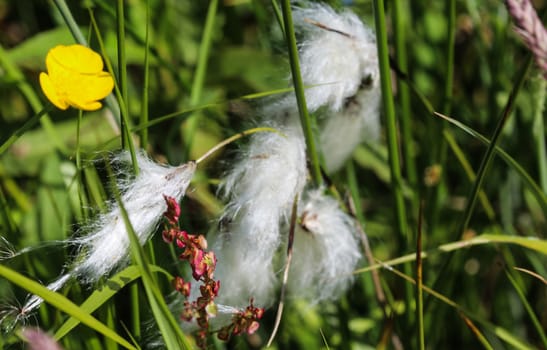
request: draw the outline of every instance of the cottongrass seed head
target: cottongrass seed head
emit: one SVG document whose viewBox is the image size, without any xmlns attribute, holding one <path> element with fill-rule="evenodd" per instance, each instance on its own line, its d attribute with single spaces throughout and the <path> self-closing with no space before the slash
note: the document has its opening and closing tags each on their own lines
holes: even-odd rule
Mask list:
<svg viewBox="0 0 547 350">
<path fill-rule="evenodd" d="M 167 207 L 163 195 L 170 196 L 180 201 L 190 183 L 196 168 L 196 162 L 190 162 L 176 167 L 160 165 L 149 159 L 143 151 L 139 151 L 136 155 L 139 168 L 139 175 L 133 179 L 125 180 L 118 173 L 117 187 L 121 194 L 121 199 L 133 228 L 141 244 L 145 243 L 155 231 Z M 129 255 L 129 238 L 120 208 L 116 201 L 111 201 L 107 212 L 101 214 L 93 221 L 81 229 L 86 235 L 68 240 L 69 244 L 78 246 L 79 253 L 70 266 L 70 270 L 51 283 L 47 285 L 48 290 L 56 291 L 63 287 L 68 281 L 75 277 L 84 283 L 93 283 L 106 276 L 113 270 L 127 262 Z M 43 300 L 34 294 L 24 305 L 23 309 L 27 314 L 40 306 Z M 112 158 L 112 163 L 116 165 L 127 164 L 130 160 L 129 154 L 124 151 Z"/>
<path fill-rule="evenodd" d="M 355 96 L 347 99 L 344 108 L 337 112 L 331 112 L 323 122 L 320 133 L 320 146 L 324 157 L 326 170 L 330 173 L 339 170 L 358 145 L 364 140 L 368 142 L 374 142 L 378 141 L 380 133 L 380 106 L 381 94 L 378 82 L 371 81 L 369 86 L 363 85 Z"/>
<path fill-rule="evenodd" d="M 280 244 L 280 227 L 288 218 L 294 198 L 302 191 L 307 177 L 305 145 L 296 116 L 292 116 L 287 125 L 271 125 L 284 134 L 268 133 L 255 134 L 225 179 L 223 190 L 229 201 L 221 221 L 226 227 L 219 233 L 213 249 L 219 261 L 214 275 L 221 281 L 221 292 L 218 298 L 218 303 L 236 307 L 243 307 L 248 305 L 250 297 L 254 298 L 256 305 L 267 306 L 271 304 L 276 281 L 272 260 L 276 251 Z"/>
<path fill-rule="evenodd" d="M 340 168 L 358 145 L 364 140 L 371 142 L 379 140 L 380 128 L 380 100 L 381 96 L 377 50 L 374 33 L 355 14 L 348 10 L 338 13 L 325 4 L 298 2 L 299 6 L 295 7 L 293 13 L 295 25 L 301 37 L 299 47 L 301 73 L 304 84 L 308 87 L 305 91 L 307 107 L 312 113 L 321 107 L 326 107 L 324 112 L 319 114 L 320 120 L 319 146 L 324 156 L 326 172 L 332 173 Z M 280 115 L 279 110 L 297 110 L 296 97 L 292 94 L 264 107 L 265 113 L 274 117 Z"/>
<path fill-rule="evenodd" d="M 353 273 L 361 256 L 356 235 L 356 228 L 352 218 L 342 211 L 337 201 L 333 198 L 324 194 L 322 189 L 306 191 L 299 206 L 300 225 L 296 231 L 294 239 L 292 263 L 289 270 L 288 291 L 291 296 L 305 298 L 314 303 L 339 297 L 346 290 L 353 280 Z"/>
<path fill-rule="evenodd" d="M 176 167 L 159 165 L 149 158 L 141 151 L 136 154 L 140 172 L 136 178 L 129 180 L 119 180 L 117 185 L 121 193 L 121 199 L 132 226 L 141 244 L 145 243 L 156 229 L 167 207 L 163 195 L 172 197 L 179 201 L 185 192 L 195 171 L 196 165 L 194 161 Z M 108 274 L 114 269 L 127 261 L 129 253 L 129 239 L 124 220 L 121 215 L 121 211 L 116 201 L 112 201 L 109 206 L 108 211 L 99 215 L 97 219 L 82 230 L 89 234 L 75 239 L 71 242 L 79 245 L 81 254 L 75 262 L 72 273 L 82 281 L 91 283 Z M 128 152 L 119 153 L 112 162 L 119 164 L 127 162 L 129 158 Z"/>
<path fill-rule="evenodd" d="M 294 22 L 298 30 L 303 33 L 303 38 L 300 44 L 300 59 L 301 73 L 304 84 L 308 86 L 318 85 L 306 89 L 306 101 L 309 110 L 313 111 L 322 106 L 327 105 L 331 110 L 340 111 L 344 106 L 346 99 L 356 95 L 364 81 L 371 81 L 374 85 L 379 79 L 377 51 L 374 34 L 354 13 L 348 10 L 338 13 L 328 6 L 317 3 L 307 3 L 306 7 L 296 7 L 293 12 Z"/>
</svg>

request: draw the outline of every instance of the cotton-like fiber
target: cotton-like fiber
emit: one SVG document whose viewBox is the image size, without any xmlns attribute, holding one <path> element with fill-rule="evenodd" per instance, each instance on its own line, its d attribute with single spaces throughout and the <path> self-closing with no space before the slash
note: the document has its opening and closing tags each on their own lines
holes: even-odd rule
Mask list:
<svg viewBox="0 0 547 350">
<path fill-rule="evenodd" d="M 159 165 L 146 156 L 143 152 L 138 152 L 137 159 L 140 171 L 137 177 L 132 180 L 126 181 L 120 180 L 118 186 L 122 194 L 121 198 L 133 228 L 141 244 L 145 243 L 156 229 L 167 207 L 164 199 L 164 195 L 180 200 L 185 192 L 195 171 L 196 165 L 193 161 L 177 167 Z M 107 212 L 102 214 L 83 231 L 90 232 L 86 236 L 74 239 L 73 243 L 80 245 L 82 254 L 75 263 L 72 273 L 84 282 L 93 282 L 104 276 L 108 275 L 111 271 L 127 260 L 129 253 L 129 239 L 125 224 L 120 212 L 120 208 L 115 201 L 112 201 Z M 128 154 L 122 153 L 115 158 L 114 163 L 129 161 Z"/>
<path fill-rule="evenodd" d="M 352 274 L 361 256 L 357 240 L 355 227 L 352 219 L 340 209 L 337 201 L 333 198 L 323 194 L 321 190 L 312 190 L 305 194 L 299 206 L 300 225 L 296 231 L 294 239 L 292 263 L 289 272 L 288 290 L 291 296 L 305 298 L 314 303 L 324 300 L 337 298 L 344 292 L 353 280 Z"/>
<path fill-rule="evenodd" d="M 229 201 L 221 222 L 224 227 L 218 235 L 218 240 L 213 246 L 218 259 L 215 275 L 221 282 L 221 289 L 218 299 L 218 303 L 241 308 L 249 304 L 249 298 L 254 298 L 256 305 L 266 306 L 271 304 L 276 280 L 272 263 L 273 257 L 280 243 L 280 225 L 288 220 L 293 201 L 303 189 L 307 175 L 304 140 L 296 116 L 291 116 L 285 125 L 272 125 L 284 134 L 268 133 L 255 134 L 250 142 L 226 177 L 223 190 Z"/>
<path fill-rule="evenodd" d="M 363 141 L 370 142 L 374 142 L 379 139 L 380 129 L 380 114 L 379 109 L 381 94 L 377 81 L 375 87 L 372 82 L 367 86 L 363 86 L 353 98 L 348 99 L 343 109 L 337 112 L 330 112 L 321 128 L 320 137 L 320 145 L 324 158 L 327 172 L 333 172 L 338 170 L 345 162 L 359 144 Z"/>
<path fill-rule="evenodd" d="M 357 94 L 364 80 L 371 80 L 375 84 L 379 78 L 377 51 L 374 34 L 369 28 L 365 27 L 361 20 L 349 10 L 338 13 L 328 6 L 311 2 L 307 7 L 296 7 L 293 12 L 294 22 L 299 32 L 303 32 L 303 38 L 299 45 L 301 73 L 304 84 L 311 87 L 306 90 L 306 98 L 308 109 L 313 111 L 322 106 L 328 106 L 331 110 L 339 111 L 343 109 L 347 99 Z"/>
<path fill-rule="evenodd" d="M 299 6 L 295 7 L 293 13 L 295 26 L 299 34 L 299 55 L 302 79 L 306 87 L 305 94 L 308 111 L 313 112 L 324 106 L 320 122 L 319 147 L 325 159 L 325 170 L 330 173 L 338 170 L 345 162 L 361 141 L 377 141 L 380 131 L 379 105 L 381 96 L 377 52 L 374 33 L 354 14 L 348 10 L 338 13 L 326 5 L 315 3 L 299 2 Z M 266 114 L 274 118 L 280 115 L 279 111 L 297 109 L 295 96 L 291 94 L 267 105 L 263 109 Z"/>
<path fill-rule="evenodd" d="M 159 165 L 147 157 L 143 152 L 138 152 L 137 159 L 140 171 L 136 178 L 129 180 L 118 180 L 117 186 L 121 193 L 121 198 L 133 228 L 141 244 L 145 243 L 155 231 L 167 207 L 165 202 L 164 195 L 180 200 L 185 192 L 195 171 L 196 165 L 194 161 L 175 167 Z M 47 286 L 51 291 L 56 291 L 63 287 L 71 278 L 75 277 L 85 283 L 92 283 L 97 281 L 102 277 L 108 276 L 110 272 L 126 262 L 129 256 L 129 239 L 125 224 L 118 205 L 116 201 L 112 201 L 109 206 L 108 211 L 100 215 L 86 227 L 81 230 L 88 233 L 82 237 L 72 239 L 67 243 L 77 245 L 80 253 L 71 265 L 69 271 Z M 41 304 L 43 300 L 36 296 L 32 296 L 24 306 L 25 312 L 30 312 Z M 112 159 L 113 164 L 118 165 L 129 162 L 129 156 L 126 152 L 122 152 Z"/>
</svg>

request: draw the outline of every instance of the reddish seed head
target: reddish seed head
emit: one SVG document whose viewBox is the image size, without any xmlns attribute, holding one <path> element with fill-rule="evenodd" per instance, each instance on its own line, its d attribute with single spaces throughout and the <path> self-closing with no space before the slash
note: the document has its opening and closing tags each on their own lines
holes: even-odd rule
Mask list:
<svg viewBox="0 0 547 350">
<path fill-rule="evenodd" d="M 190 282 L 186 282 L 183 278 L 176 276 L 173 282 L 173 285 L 175 289 L 186 297 L 190 295 L 191 286 Z"/>
<path fill-rule="evenodd" d="M 167 205 L 167 209 L 164 215 L 170 225 L 175 225 L 178 223 L 181 211 L 178 203 L 175 198 L 164 195 L 164 199 L 165 199 Z"/>
</svg>

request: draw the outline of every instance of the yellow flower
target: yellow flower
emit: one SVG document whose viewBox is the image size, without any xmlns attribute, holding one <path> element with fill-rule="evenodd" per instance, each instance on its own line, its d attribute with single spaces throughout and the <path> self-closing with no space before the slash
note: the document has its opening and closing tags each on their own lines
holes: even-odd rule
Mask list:
<svg viewBox="0 0 547 350">
<path fill-rule="evenodd" d="M 92 50 L 85 46 L 76 44 L 68 46 L 59 45 L 51 49 L 46 56 L 46 60 L 47 74 L 42 72 L 39 77 L 41 87 L 45 95 L 54 105 L 65 111 L 69 106 L 88 111 L 92 111 L 101 108 L 102 104 L 97 101 L 106 97 L 112 90 L 114 86 L 114 82 L 112 76 L 107 72 L 103 72 L 103 62 L 101 56 Z"/>
</svg>

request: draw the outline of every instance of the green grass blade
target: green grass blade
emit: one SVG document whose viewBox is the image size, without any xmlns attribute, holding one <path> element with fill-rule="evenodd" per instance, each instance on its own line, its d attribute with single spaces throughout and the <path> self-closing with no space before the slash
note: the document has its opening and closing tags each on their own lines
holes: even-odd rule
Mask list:
<svg viewBox="0 0 547 350">
<path fill-rule="evenodd" d="M 291 9 L 290 0 L 282 0 L 281 5 L 285 33 L 285 37 L 288 49 L 292 78 L 296 96 L 301 123 L 306 143 L 308 157 L 310 161 L 310 168 L 311 176 L 315 185 L 318 186 L 322 184 L 322 179 L 319 158 L 312 130 L 312 121 L 307 109 L 304 90 L 304 86 L 301 75 L 296 41 Z"/>
<path fill-rule="evenodd" d="M 60 294 L 52 291 L 39 283 L 28 278 L 14 271 L 3 265 L 0 265 L 0 276 L 28 291 L 30 293 L 39 296 L 47 303 L 77 319 L 82 323 L 102 334 L 128 349 L 137 349 L 135 347 L 104 324 L 79 307 L 67 298 Z"/>
<path fill-rule="evenodd" d="M 121 98 L 124 102 L 126 112 L 129 111 L 129 103 L 127 91 L 127 72 L 126 65 L 125 42 L 125 25 L 124 2 L 123 0 L 117 0 L 116 14 L 117 30 L 116 29 L 117 38 L 118 70 L 118 82 Z M 129 131 L 129 126 L 126 122 L 128 118 L 121 118 L 121 142 L 123 150 L 127 148 L 128 137 L 131 137 Z"/>
<path fill-rule="evenodd" d="M 133 171 L 136 176 L 139 172 L 139 168 L 137 162 L 134 143 L 130 133 L 130 120 L 129 113 L 127 108 L 126 101 L 123 97 L 120 87 L 116 79 L 114 79 L 114 88 L 120 110 L 121 117 L 123 120 L 121 132 L 126 134 L 125 139 L 127 142 L 127 147 L 131 156 Z M 112 65 L 107 55 L 104 43 L 93 13 L 91 7 L 88 12 L 90 17 L 92 26 L 94 30 L 109 73 L 114 77 L 115 76 Z M 123 124 L 128 127 L 123 128 Z"/>
<path fill-rule="evenodd" d="M 448 253 L 463 249 L 477 245 L 492 244 L 496 243 L 501 244 L 513 244 L 547 255 L 547 240 L 543 240 L 536 237 L 517 236 L 513 236 L 494 234 L 483 234 L 470 239 L 443 244 L 432 250 L 422 252 L 421 257 L 424 259 L 433 254 L 440 253 Z M 385 267 L 390 267 L 416 260 L 416 253 L 412 253 L 373 265 L 354 271 L 355 274 L 362 273 Z"/>
<path fill-rule="evenodd" d="M 5 141 L 0 145 L 0 156 L 15 142 L 19 139 L 20 136 L 30 129 L 44 116 L 49 112 L 52 111 L 54 106 L 51 104 L 49 104 L 40 111 L 25 122 L 23 126 L 18 129 Z"/>
<path fill-rule="evenodd" d="M 395 215 L 398 233 L 403 241 L 407 246 L 410 244 L 411 238 L 406 225 L 407 219 L 402 188 L 402 180 L 400 168 L 400 162 L 395 113 L 391 83 L 391 75 L 390 70 L 386 23 L 384 11 L 384 0 L 374 0 L 374 13 L 376 28 L 376 33 L 380 71 L 383 108 L 383 112 L 386 128 L 386 132 L 388 147 L 389 161 L 395 206 Z"/>
<path fill-rule="evenodd" d="M 145 44 L 144 53 L 143 72 L 144 70 L 142 93 L 142 100 L 140 122 L 141 125 L 147 125 L 149 118 L 149 87 L 150 53 L 150 7 L 150 1 L 146 0 L 146 11 Z M 143 149 L 147 149 L 148 143 L 148 128 L 143 128 L 140 133 L 141 142 L 141 146 Z"/>
<path fill-rule="evenodd" d="M 418 344 L 418 348 L 421 350 L 425 350 L 426 345 L 425 344 L 424 316 L 423 303 L 423 275 L 422 250 L 422 238 L 423 230 L 422 232 L 423 220 L 423 206 L 421 206 L 419 211 L 417 236 L 416 243 L 416 265 L 415 269 L 416 281 L 416 298 L 416 312 Z"/>
<path fill-rule="evenodd" d="M 547 349 L 547 337 L 544 329 L 527 299 L 525 294 L 521 287 L 520 287 L 515 279 L 512 275 L 510 271 L 506 269 L 506 275 L 513 287 L 517 293 L 521 301 L 524 306 L 526 311 L 532 322 L 542 342 L 543 347 Z"/>
<path fill-rule="evenodd" d="M 473 321 L 466 316 L 463 312 L 460 312 L 459 315 L 464 321 L 465 323 L 472 332 L 483 346 L 485 349 L 490 350 L 495 350 L 484 335 L 473 322 Z"/>
<path fill-rule="evenodd" d="M 79 307 L 90 315 L 92 313 L 104 304 L 126 286 L 137 279 L 141 278 L 141 271 L 137 266 L 131 265 L 107 280 L 104 284 L 104 286 L 94 291 Z M 80 320 L 74 317 L 70 317 L 56 332 L 54 338 L 58 340 L 65 336 L 80 323 Z M 165 270 L 158 266 L 152 265 L 150 268 L 152 272 L 159 272 L 165 275 L 167 279 L 171 280 L 174 277 Z"/>
<path fill-rule="evenodd" d="M 485 179 L 495 152 L 496 147 L 503 130 L 511 114 L 517 96 L 524 82 L 528 72 L 533 62 L 532 56 L 529 56 L 528 60 L 519 72 L 518 72 L 516 81 L 503 110 L 501 116 L 491 139 L 491 142 L 487 149 L 477 173 L 477 177 L 469 195 L 464 214 L 460 225 L 458 229 L 454 234 L 457 237 L 461 235 L 467 228 L 471 219 L 479 192 Z"/>
<path fill-rule="evenodd" d="M 502 160 L 506 162 L 511 168 L 517 172 L 525 184 L 538 201 L 538 202 L 547 214 L 547 196 L 538 185 L 520 164 L 502 149 L 498 146 L 495 147 L 496 154 L 500 156 Z M 491 146 L 491 141 L 481 134 L 459 121 L 437 113 L 436 115 L 451 123 L 488 146 Z"/>
<path fill-rule="evenodd" d="M 398 90 L 398 96 L 401 108 L 400 111 L 400 118 L 402 138 L 401 143 L 405 145 L 402 149 L 406 171 L 407 182 L 414 188 L 418 185 L 418 181 L 415 160 L 415 152 L 414 141 L 412 135 L 412 115 L 409 85 L 399 77 L 397 86 Z M 393 1 L 394 44 L 395 45 L 397 65 L 404 72 L 408 72 L 408 60 L 406 46 L 406 34 L 409 29 L 408 22 L 410 15 L 407 4 L 402 1 Z M 417 212 L 419 207 L 418 194 L 417 190 L 412 197 L 412 207 Z"/>
<path fill-rule="evenodd" d="M 399 144 L 397 136 L 397 123 L 395 114 L 394 99 L 391 84 L 391 72 L 389 58 L 387 28 L 383 0 L 374 0 L 373 4 L 379 65 L 384 123 L 385 125 L 388 150 L 388 160 L 390 168 L 392 194 L 393 198 L 396 229 L 397 234 L 400 241 L 402 251 L 407 251 L 410 246 L 413 239 L 407 225 L 408 220 L 402 187 L 403 181 L 401 173 L 401 167 L 399 151 Z M 412 303 L 412 296 L 415 294 L 410 285 L 405 284 L 405 301 L 408 308 Z M 411 311 L 406 314 L 408 325 L 412 324 L 414 315 Z M 411 273 L 410 266 L 406 265 L 404 270 L 407 274 Z"/>
<path fill-rule="evenodd" d="M 450 306 L 461 312 L 468 317 L 483 325 L 483 327 L 493 333 L 508 344 L 519 350 L 527 350 L 532 349 L 531 345 L 518 338 L 509 331 L 502 327 L 493 324 L 487 320 L 464 308 L 454 301 L 442 294 L 429 287 L 423 286 L 423 291 L 440 300 Z M 388 268 L 389 271 L 404 279 L 412 284 L 416 284 L 416 282 L 410 277 L 393 268 Z"/>
<path fill-rule="evenodd" d="M 200 46 L 198 60 L 192 86 L 190 97 L 190 108 L 198 104 L 201 98 L 207 69 L 207 62 L 212 41 L 212 37 L 217 10 L 218 4 L 218 0 L 211 0 L 208 10 L 202 39 Z M 185 157 L 182 159 L 189 160 L 192 154 L 192 149 L 199 121 L 199 114 L 192 114 L 186 121 L 184 128 Z"/>
<path fill-rule="evenodd" d="M 88 43 L 72 15 L 72 13 L 64 0 L 54 0 L 54 3 L 63 18 L 76 42 L 80 44 L 85 46 L 89 46 Z M 121 120 L 120 119 L 120 112 L 119 107 L 116 101 L 111 94 L 106 97 L 105 101 L 108 107 L 115 116 L 117 121 Z"/>
<path fill-rule="evenodd" d="M 69 8 L 64 0 L 54 0 L 54 2 L 70 31 L 72 35 L 78 43 L 87 46 L 87 41 L 84 36 L 74 18 Z"/>
<path fill-rule="evenodd" d="M 535 140 L 537 152 L 539 175 L 539 182 L 544 193 L 547 194 L 547 157 L 546 140 L 544 118 L 545 105 L 547 94 L 547 80 L 541 77 L 537 77 L 533 81 L 537 91 L 535 98 L 536 102 L 535 107 L 532 133 Z"/>
<path fill-rule="evenodd" d="M 444 129 L 443 131 L 443 135 L 446 141 L 461 165 L 469 180 L 473 183 L 476 179 L 476 175 L 471 166 L 464 152 L 460 147 L 454 137 L 448 130 Z M 493 206 L 483 190 L 480 190 L 479 195 L 479 199 L 486 214 L 490 220 L 495 220 L 495 212 Z"/>
<path fill-rule="evenodd" d="M 166 348 L 170 350 L 181 349 L 191 349 L 189 344 L 180 327 L 168 308 L 151 271 L 142 247 L 139 242 L 136 234 L 133 229 L 126 211 L 121 200 L 119 193 L 116 193 L 116 201 L 120 208 L 120 212 L 123 218 L 130 241 L 130 246 L 133 258 L 140 270 L 142 280 L 148 300 L 159 329 L 165 342 Z"/>
</svg>

